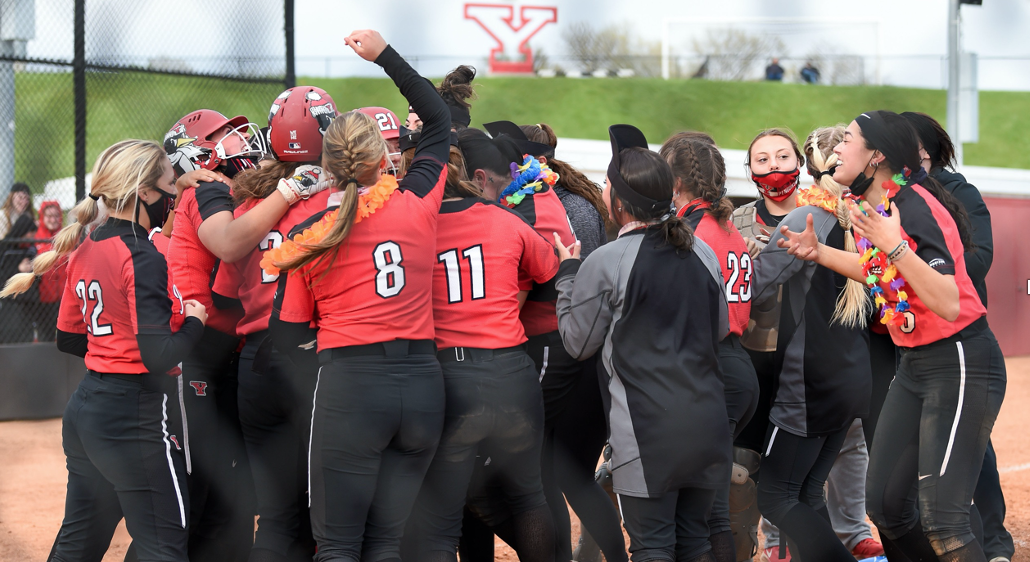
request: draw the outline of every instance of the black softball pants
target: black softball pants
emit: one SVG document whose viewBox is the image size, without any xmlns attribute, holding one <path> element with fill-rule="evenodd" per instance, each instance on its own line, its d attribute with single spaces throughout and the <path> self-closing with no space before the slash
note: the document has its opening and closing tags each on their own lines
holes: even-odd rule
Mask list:
<svg viewBox="0 0 1030 562">
<path fill-rule="evenodd" d="M 738 335 L 730 334 L 720 342 L 718 348 L 721 378 L 724 384 L 730 433 L 735 440 L 750 421 L 758 406 L 760 390 L 756 372 L 750 357 L 740 343 Z M 708 522 L 712 536 L 731 530 L 729 518 L 729 487 L 717 490 L 713 503 L 711 515 Z"/>
<path fill-rule="evenodd" d="M 706 520 L 714 498 L 714 490 L 695 488 L 686 488 L 669 492 L 653 498 L 641 498 L 622 495 L 618 496 L 625 527 L 630 538 L 630 559 L 634 562 L 645 562 L 651 560 L 676 562 L 713 561 L 709 539 L 709 530 Z"/>
<path fill-rule="evenodd" d="M 444 423 L 445 399 L 444 381 L 432 342 L 396 340 L 391 342 L 321 351 L 319 357 L 322 364 L 316 383 L 309 454 L 310 504 L 313 533 L 318 545 L 315 562 L 336 560 L 367 561 L 399 560 L 400 543 L 406 523 L 440 439 Z"/>
<path fill-rule="evenodd" d="M 186 486 L 184 455 L 181 450 L 181 422 L 176 414 L 176 378 L 165 375 L 137 375 L 101 374 L 89 371 L 72 396 L 64 412 L 62 434 L 69 475 L 64 519 L 49 560 L 53 562 L 101 561 L 117 526 L 123 515 L 140 562 L 187 562 L 187 521 L 189 501 Z"/>
<path fill-rule="evenodd" d="M 824 499 L 824 487 L 826 479 L 838 455 L 851 423 L 844 428 L 828 435 L 805 437 L 797 436 L 772 425 L 765 453 L 762 459 L 762 476 L 758 486 L 758 505 L 761 513 L 796 544 L 800 559 L 807 561 L 820 561 L 853 562 L 854 558 L 837 537 L 831 524 Z"/>
<path fill-rule="evenodd" d="M 502 350 L 486 350 L 466 348 L 447 348 L 439 352 L 446 393 L 446 413 L 442 437 L 424 480 L 407 528 L 412 540 L 417 542 L 418 560 L 456 560 L 456 551 L 461 534 L 463 510 L 478 451 L 482 445 L 489 448 L 493 473 L 506 500 L 516 534 L 514 547 L 522 560 L 542 562 L 553 558 L 553 530 L 540 478 L 540 454 L 543 438 L 543 401 L 536 368 L 521 346 Z"/>
<path fill-rule="evenodd" d="M 984 318 L 954 336 L 917 348 L 900 348 L 900 365 L 881 412 L 870 458 L 867 486 L 867 511 L 881 532 L 905 550 L 908 539 L 897 540 L 920 529 L 938 556 L 956 551 L 975 541 L 970 524 L 970 507 L 992 428 L 1004 398 L 1006 379 L 1004 357 Z M 973 544 L 977 557 L 968 559 L 982 559 L 980 548 Z M 910 558 L 916 558 L 919 553 L 906 551 Z"/>
<path fill-rule="evenodd" d="M 238 404 L 241 422 L 257 498 L 258 527 L 253 542 L 254 554 L 285 560 L 310 560 L 315 551 L 308 510 L 307 493 L 307 450 L 316 373 L 299 368 L 286 356 L 275 350 L 266 331 L 249 335 L 240 356 Z M 274 553 L 274 557 L 260 551 Z"/>
<path fill-rule="evenodd" d="M 253 487 L 241 430 L 237 405 L 238 339 L 212 328 L 205 328 L 203 337 L 183 361 L 179 393 L 180 405 L 186 414 L 185 445 L 188 473 L 187 479 L 190 499 L 190 519 L 189 555 L 192 562 L 242 562 L 248 559 L 253 539 L 254 514 Z"/>
</svg>

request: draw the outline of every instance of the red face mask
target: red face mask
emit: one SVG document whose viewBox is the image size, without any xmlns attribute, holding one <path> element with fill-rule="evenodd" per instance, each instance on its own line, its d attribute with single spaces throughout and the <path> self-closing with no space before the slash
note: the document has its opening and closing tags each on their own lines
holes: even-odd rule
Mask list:
<svg viewBox="0 0 1030 562">
<path fill-rule="evenodd" d="M 756 185 L 763 196 L 777 202 L 781 202 L 788 198 L 795 190 L 799 184 L 799 177 L 800 171 L 798 167 L 791 171 L 775 171 L 760 175 L 752 173 L 752 180 Z"/>
</svg>

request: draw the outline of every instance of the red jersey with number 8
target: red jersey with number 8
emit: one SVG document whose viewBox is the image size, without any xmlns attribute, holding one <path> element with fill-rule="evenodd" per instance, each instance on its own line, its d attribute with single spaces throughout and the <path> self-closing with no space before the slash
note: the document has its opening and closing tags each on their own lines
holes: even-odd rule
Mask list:
<svg viewBox="0 0 1030 562">
<path fill-rule="evenodd" d="M 165 259 L 148 237 L 147 231 L 137 224 L 110 217 L 104 224 L 94 230 L 70 256 L 66 283 L 57 321 L 57 329 L 66 332 L 87 335 L 88 343 L 85 364 L 88 369 L 101 373 L 140 374 L 148 372 L 142 361 L 136 335 L 167 334 L 173 324 L 173 316 L 178 315 L 175 324 L 182 326 L 184 310 L 183 300 L 174 284 L 169 283 L 168 269 Z"/>
<path fill-rule="evenodd" d="M 280 285 L 273 307 L 273 316 L 283 322 L 308 324 L 314 319 L 317 326 L 317 349 L 321 350 L 396 340 L 434 340 L 434 331 L 431 294 L 433 270 L 436 259 L 437 220 L 447 171 L 443 163 L 433 157 L 417 156 L 407 174 L 383 206 L 367 218 L 354 224 L 347 237 L 334 252 L 299 270 L 280 273 Z M 291 232 L 291 238 L 339 207 L 333 206 L 311 217 Z M 427 179 L 431 170 L 433 180 Z"/>
<path fill-rule="evenodd" d="M 678 210 L 677 215 L 687 221 L 694 230 L 696 235 L 712 248 L 720 262 L 728 302 L 730 333 L 741 336 L 748 325 L 750 314 L 752 292 L 751 287 L 752 263 L 744 239 L 729 220 L 722 227 L 710 214 L 705 212 L 711 205 L 706 201 L 694 201 Z"/>
<path fill-rule="evenodd" d="M 326 190 L 294 204 L 261 241 L 253 251 L 244 258 L 231 264 L 222 263 L 218 271 L 212 291 L 227 297 L 240 299 L 245 314 L 237 325 L 236 330 L 239 335 L 243 336 L 267 329 L 272 310 L 273 299 L 278 285 L 279 274 L 267 274 L 259 265 L 265 251 L 278 247 L 294 227 L 318 212 L 326 209 L 330 192 Z M 236 208 L 233 215 L 238 218 L 261 201 L 253 200 Z"/>
<path fill-rule="evenodd" d="M 536 283 L 547 283 L 557 272 L 559 263 L 553 246 L 519 215 L 505 207 L 479 198 L 466 198 L 461 200 L 444 202 L 441 207 L 437 235 L 437 258 L 433 278 L 433 313 L 436 330 L 436 343 L 439 348 L 466 347 L 498 349 L 519 345 L 528 339 L 520 319 L 517 296 L 520 276 Z"/>
</svg>

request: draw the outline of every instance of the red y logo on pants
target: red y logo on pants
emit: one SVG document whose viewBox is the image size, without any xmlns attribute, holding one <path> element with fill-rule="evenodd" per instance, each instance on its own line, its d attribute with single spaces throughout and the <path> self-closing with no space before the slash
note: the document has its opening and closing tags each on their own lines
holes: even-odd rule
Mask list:
<svg viewBox="0 0 1030 562">
<path fill-rule="evenodd" d="M 190 386 L 194 388 L 197 396 L 206 396 L 206 389 L 209 383 L 202 381 L 189 381 Z"/>
</svg>

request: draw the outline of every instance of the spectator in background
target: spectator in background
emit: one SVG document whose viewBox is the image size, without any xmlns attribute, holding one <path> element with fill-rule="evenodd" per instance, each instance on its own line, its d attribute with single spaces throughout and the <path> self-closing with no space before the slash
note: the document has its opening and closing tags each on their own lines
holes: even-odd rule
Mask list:
<svg viewBox="0 0 1030 562">
<path fill-rule="evenodd" d="M 780 66 L 778 58 L 773 58 L 771 63 L 765 68 L 766 81 L 783 81 L 784 71 L 783 66 Z"/>
<path fill-rule="evenodd" d="M 67 261 L 62 261 L 48 271 L 41 277 L 38 285 L 39 305 L 35 315 L 36 327 L 36 336 L 39 341 L 54 341 L 57 316 L 60 302 L 66 279 L 66 271 Z M 52 249 L 53 239 L 63 226 L 63 213 L 58 202 L 53 200 L 48 200 L 41 204 L 39 215 L 39 226 L 36 233 L 36 239 L 35 250 L 37 255 Z"/>
<path fill-rule="evenodd" d="M 818 84 L 821 76 L 820 72 L 817 67 L 815 67 L 811 61 L 807 61 L 805 65 L 801 70 L 800 75 L 803 81 L 809 84 Z"/>
<path fill-rule="evenodd" d="M 14 183 L 6 200 L 0 210 L 0 238 L 20 238 L 25 236 L 35 229 L 35 224 L 34 220 L 35 212 L 31 205 L 31 193 L 29 187 L 24 183 Z"/>
</svg>

